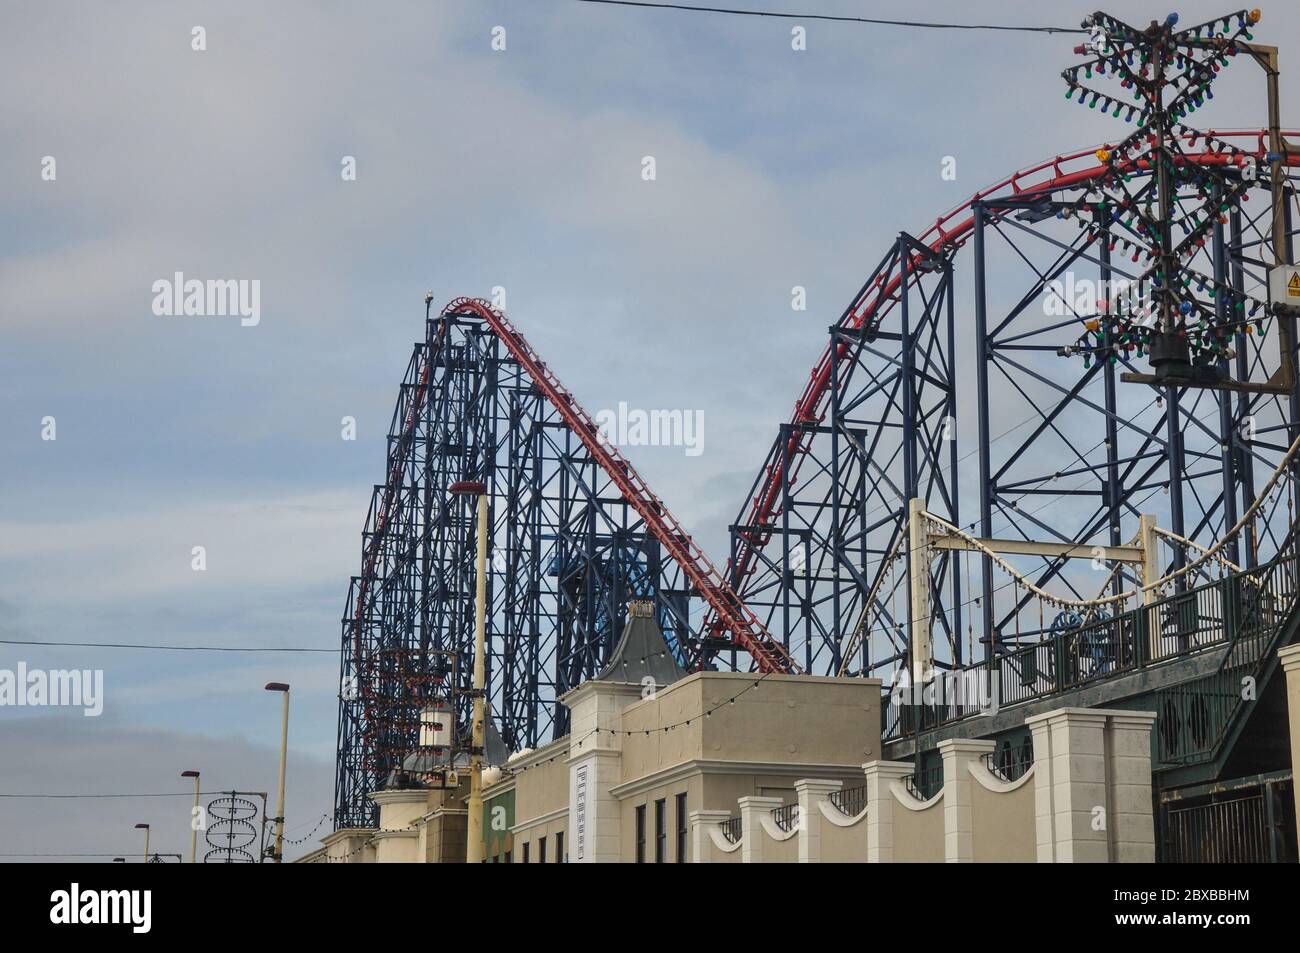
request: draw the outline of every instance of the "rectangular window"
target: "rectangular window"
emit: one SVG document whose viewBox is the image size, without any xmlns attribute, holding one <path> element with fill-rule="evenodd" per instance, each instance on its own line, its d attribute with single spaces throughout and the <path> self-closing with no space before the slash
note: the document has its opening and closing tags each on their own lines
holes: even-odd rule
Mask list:
<svg viewBox="0 0 1300 953">
<path fill-rule="evenodd" d="M 564 832 L 557 832 L 555 836 L 556 848 L 556 863 L 566 863 L 564 851 Z"/>
<path fill-rule="evenodd" d="M 666 840 L 667 836 L 666 825 L 666 799 L 657 799 L 655 803 L 654 813 L 655 817 L 655 863 L 666 863 Z"/>
<path fill-rule="evenodd" d="M 678 793 L 676 797 L 676 863 L 683 863 L 687 862 L 687 840 L 688 832 L 687 793 Z"/>
<path fill-rule="evenodd" d="M 504 857 L 504 863 L 508 864 L 512 863 L 512 851 L 506 850 Z"/>
<path fill-rule="evenodd" d="M 646 805 L 639 805 L 635 810 L 636 850 L 635 863 L 645 863 L 646 829 Z"/>
<path fill-rule="evenodd" d="M 538 841 L 538 863 L 543 864 L 547 863 L 547 840 L 545 836 L 542 836 Z"/>
<path fill-rule="evenodd" d="M 522 863 L 526 864 L 530 863 L 530 843 L 526 841 L 523 844 Z"/>
</svg>

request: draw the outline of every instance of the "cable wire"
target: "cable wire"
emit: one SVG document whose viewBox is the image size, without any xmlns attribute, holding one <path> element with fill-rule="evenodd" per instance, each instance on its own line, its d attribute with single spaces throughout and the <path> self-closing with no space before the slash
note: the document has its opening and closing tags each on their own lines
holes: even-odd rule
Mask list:
<svg viewBox="0 0 1300 953">
<path fill-rule="evenodd" d="M 664 2 L 650 2 L 646 0 L 576 0 L 576 2 L 622 7 L 642 8 L 739 16 L 747 16 L 816 21 L 841 22 L 928 29 L 979 30 L 1055 34 L 1083 34 L 1083 29 L 1049 26 L 1023 26 L 988 24 L 969 24 L 903 20 L 824 14 L 764 11 L 744 8 L 735 8 Z"/>
</svg>

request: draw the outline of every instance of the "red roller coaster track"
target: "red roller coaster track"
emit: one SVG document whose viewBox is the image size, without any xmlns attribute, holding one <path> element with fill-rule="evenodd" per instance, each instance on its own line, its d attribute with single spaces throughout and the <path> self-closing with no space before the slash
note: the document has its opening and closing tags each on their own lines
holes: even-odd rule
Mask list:
<svg viewBox="0 0 1300 953">
<path fill-rule="evenodd" d="M 683 570 L 700 596 L 705 600 L 718 632 L 728 634 L 736 647 L 749 653 L 762 673 L 791 673 L 799 670 L 782 645 L 772 638 L 754 614 L 745 607 L 722 575 L 630 464 L 614 447 L 601 440 L 595 422 L 506 317 L 481 299 L 457 298 L 444 308 L 441 315 L 475 315 L 483 320 L 522 367 L 643 520 L 658 541 Z M 354 618 L 355 657 L 362 658 L 361 626 L 381 537 L 400 483 L 403 454 L 428 389 L 432 356 L 437 347 L 425 350 L 418 380 L 399 438 L 392 451 L 390 471 L 363 563 Z"/>
<path fill-rule="evenodd" d="M 990 198 L 1040 194 L 1076 186 L 1102 177 L 1109 167 L 1099 164 L 1067 172 L 1062 169 L 1064 164 L 1095 157 L 1096 147 L 1060 156 L 1016 172 L 941 216 L 918 239 L 933 252 L 963 246 L 974 231 L 973 204 Z M 778 514 L 777 505 L 785 475 L 778 461 L 770 466 L 751 502 L 745 526 L 759 529 L 745 538 L 747 545 L 739 549 L 737 563 L 728 565 L 728 579 L 735 579 L 738 590 L 754 569 L 753 556 L 763 548 L 771 534 L 764 530 Z M 898 300 L 901 278 L 897 271 L 888 282 L 878 279 L 861 293 L 839 323 L 848 329 L 861 329 L 871 321 L 882 319 Z M 794 409 L 792 424 L 820 423 L 824 419 L 833 359 L 832 345 L 827 345 Z M 786 448 L 792 481 L 796 476 L 810 436 L 802 427 L 794 426 Z M 1219 139 L 1255 139 L 1255 156 L 1261 162 L 1267 150 L 1268 130 L 1224 132 L 1209 131 L 1209 136 Z M 1203 164 L 1228 164 L 1230 156 L 1209 150 L 1185 155 L 1185 161 Z M 719 619 L 707 618 L 702 631 L 707 635 L 721 631 Z M 914 275 L 922 255 L 912 255 L 906 274 Z M 1300 166 L 1300 154 L 1284 156 L 1287 166 Z M 1150 166 L 1145 159 L 1132 164 L 1133 170 L 1144 171 Z M 845 354 L 849 345 L 842 342 L 835 346 L 840 357 Z M 1205 133 L 1187 136 L 1193 146 Z M 1299 135 L 1293 131 L 1285 131 L 1283 137 Z"/>
</svg>

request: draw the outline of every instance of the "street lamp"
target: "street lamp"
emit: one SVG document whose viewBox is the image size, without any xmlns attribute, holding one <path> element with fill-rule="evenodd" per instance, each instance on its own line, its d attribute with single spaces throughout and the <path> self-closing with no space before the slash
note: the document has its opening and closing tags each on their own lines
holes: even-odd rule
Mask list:
<svg viewBox="0 0 1300 953">
<path fill-rule="evenodd" d="M 200 772 L 196 770 L 186 770 L 181 773 L 182 778 L 192 778 L 194 782 L 194 802 L 190 824 L 191 828 L 191 864 L 196 863 L 196 859 L 198 820 L 200 813 Z"/>
<path fill-rule="evenodd" d="M 146 823 L 136 823 L 135 830 L 144 829 L 144 862 L 148 863 L 149 851 L 150 825 Z"/>
<path fill-rule="evenodd" d="M 285 795 L 289 701 L 290 685 L 278 681 L 265 684 L 265 690 L 282 693 L 283 701 L 277 816 L 274 820 L 276 824 L 273 857 L 274 863 L 281 863 L 283 858 L 283 841 L 285 814 Z"/>
<path fill-rule="evenodd" d="M 448 489 L 452 495 L 477 496 L 477 521 L 475 649 L 473 675 L 473 712 L 471 730 L 470 792 L 468 806 L 467 863 L 481 863 L 483 859 L 483 821 L 482 774 L 485 739 L 485 674 L 486 582 L 488 527 L 488 498 L 485 484 L 477 481 L 463 480 L 452 484 Z"/>
</svg>

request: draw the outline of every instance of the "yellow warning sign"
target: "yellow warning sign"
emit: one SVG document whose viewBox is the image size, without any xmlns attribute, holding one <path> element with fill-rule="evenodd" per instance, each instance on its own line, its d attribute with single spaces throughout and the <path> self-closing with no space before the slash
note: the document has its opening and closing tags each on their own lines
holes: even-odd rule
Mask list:
<svg viewBox="0 0 1300 953">
<path fill-rule="evenodd" d="M 1294 272 L 1288 281 L 1287 290 L 1288 297 L 1300 297 L 1300 272 Z"/>
</svg>

